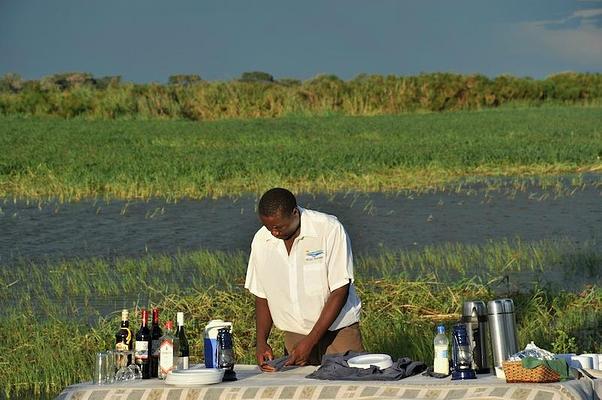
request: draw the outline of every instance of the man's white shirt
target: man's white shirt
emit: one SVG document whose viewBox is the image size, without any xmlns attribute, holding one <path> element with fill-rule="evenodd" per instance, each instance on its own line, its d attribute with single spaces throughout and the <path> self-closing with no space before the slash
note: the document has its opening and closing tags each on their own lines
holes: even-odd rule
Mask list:
<svg viewBox="0 0 602 400">
<path fill-rule="evenodd" d="M 300 232 L 288 254 L 283 240 L 276 238 L 264 227 L 258 230 L 253 239 L 247 272 L 245 286 L 255 297 L 266 298 L 274 324 L 278 329 L 307 335 L 316 323 L 331 292 L 351 282 L 347 300 L 340 313 L 328 330 L 340 329 L 359 321 L 361 303 L 353 284 L 353 260 L 350 241 L 345 229 L 336 217 L 327 214 L 298 207 L 300 212 L 301 224 Z"/>
</svg>

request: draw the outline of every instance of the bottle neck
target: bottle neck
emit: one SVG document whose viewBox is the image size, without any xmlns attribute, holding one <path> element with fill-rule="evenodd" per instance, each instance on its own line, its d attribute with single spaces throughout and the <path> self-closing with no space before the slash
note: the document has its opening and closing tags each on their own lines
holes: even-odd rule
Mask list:
<svg viewBox="0 0 602 400">
<path fill-rule="evenodd" d="M 157 309 L 154 309 L 152 315 L 152 321 L 153 325 L 158 325 L 159 323 L 159 313 Z"/>
<path fill-rule="evenodd" d="M 122 320 L 121 323 L 121 327 L 124 328 L 129 328 L 129 320 Z"/>
<path fill-rule="evenodd" d="M 148 316 L 148 312 L 145 310 L 143 310 L 142 313 L 141 327 L 145 328 L 146 326 L 147 328 Z"/>
</svg>

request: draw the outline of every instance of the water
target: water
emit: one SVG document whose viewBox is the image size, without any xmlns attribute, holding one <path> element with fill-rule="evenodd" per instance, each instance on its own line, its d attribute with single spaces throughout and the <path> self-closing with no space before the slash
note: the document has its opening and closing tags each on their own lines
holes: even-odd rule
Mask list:
<svg viewBox="0 0 602 400">
<path fill-rule="evenodd" d="M 75 203 L 8 201 L 0 202 L 0 265 L 10 265 L 18 260 L 47 261 L 74 258 L 125 256 L 139 257 L 149 253 L 174 254 L 179 251 L 204 249 L 248 251 L 253 234 L 260 226 L 256 213 L 256 196 L 244 196 L 236 199 L 226 198 L 215 200 L 185 200 L 170 204 L 162 200 L 138 201 L 83 201 Z M 336 215 L 345 226 L 352 240 L 354 252 L 358 254 L 376 254 L 382 249 L 406 249 L 451 242 L 478 244 L 491 240 L 520 238 L 525 241 L 561 238 L 567 238 L 577 244 L 592 240 L 600 250 L 602 243 L 602 198 L 600 190 L 591 185 L 568 196 L 555 196 L 552 191 L 530 190 L 510 195 L 503 191 L 486 192 L 482 190 L 459 193 L 447 192 L 396 195 L 377 193 L 359 194 L 355 193 L 315 196 L 299 195 L 299 205 Z"/>
</svg>

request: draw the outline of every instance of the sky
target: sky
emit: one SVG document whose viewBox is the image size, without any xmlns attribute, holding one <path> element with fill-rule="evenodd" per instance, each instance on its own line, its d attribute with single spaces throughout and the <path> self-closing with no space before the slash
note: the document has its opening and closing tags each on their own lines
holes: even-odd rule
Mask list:
<svg viewBox="0 0 602 400">
<path fill-rule="evenodd" d="M 586 72 L 602 72 L 602 0 L 305 0 L 301 1 L 267 0 L 0 0 L 0 74 L 17 73 L 25 79 L 36 79 L 56 73 L 80 71 L 91 73 L 95 76 L 120 75 L 124 80 L 136 82 L 166 82 L 171 74 L 196 74 L 207 80 L 232 80 L 249 71 L 263 71 L 272 74 L 276 79 L 291 78 L 306 80 L 321 74 L 333 74 L 347 81 L 360 74 L 405 75 L 436 72 L 469 74 L 478 73 L 493 77 L 503 74 L 541 79 L 552 74 L 569 71 Z"/>
</svg>

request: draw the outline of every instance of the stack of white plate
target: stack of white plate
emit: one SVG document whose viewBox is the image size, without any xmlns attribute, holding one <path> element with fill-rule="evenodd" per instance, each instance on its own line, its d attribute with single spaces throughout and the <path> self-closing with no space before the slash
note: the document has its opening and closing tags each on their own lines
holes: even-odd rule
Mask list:
<svg viewBox="0 0 602 400">
<path fill-rule="evenodd" d="M 164 382 L 169 385 L 184 386 L 193 386 L 213 384 L 221 382 L 223 378 L 225 370 L 224 369 L 206 368 L 192 368 L 194 369 L 180 370 L 176 370 L 168 374 Z"/>
<path fill-rule="evenodd" d="M 380 369 L 385 369 L 391 367 L 393 363 L 391 357 L 386 354 L 363 354 L 365 355 L 356 356 L 346 361 L 350 367 L 366 369 L 371 367 L 372 365 L 376 366 Z"/>
</svg>

